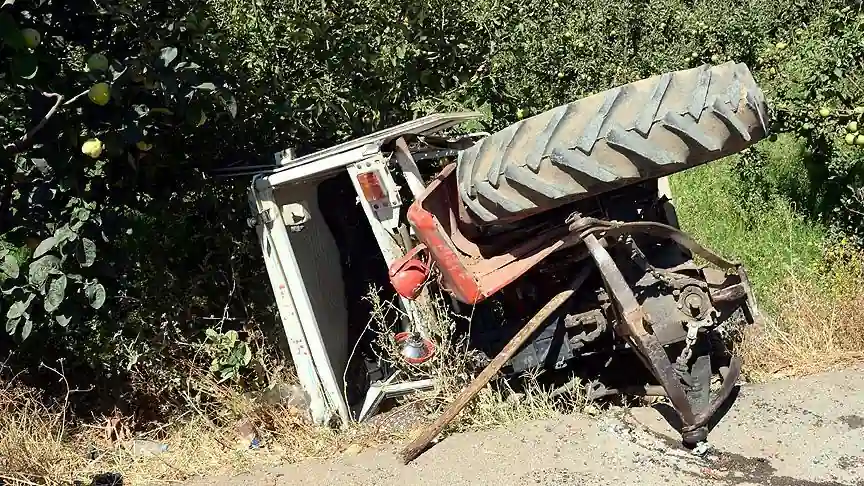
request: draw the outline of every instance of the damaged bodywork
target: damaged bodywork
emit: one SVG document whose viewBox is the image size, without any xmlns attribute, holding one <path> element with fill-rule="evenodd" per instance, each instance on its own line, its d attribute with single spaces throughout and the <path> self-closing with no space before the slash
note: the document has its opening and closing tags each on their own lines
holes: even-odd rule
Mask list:
<svg viewBox="0 0 864 486">
<path fill-rule="evenodd" d="M 301 271 L 287 272 L 285 260 L 298 260 L 290 240 L 318 219 L 303 212 L 308 205 L 285 188 L 347 172 L 381 252 L 389 278 L 406 312 L 400 331 L 423 333 L 420 313 L 432 285 L 452 298 L 452 312 L 476 315 L 469 342 L 491 359 L 484 370 L 430 428 L 405 449 L 405 460 L 415 457 L 484 385 L 500 372 L 512 376 L 536 367 L 575 370 L 594 397 L 635 391 L 629 380 L 635 362 L 648 372 L 649 381 L 634 388 L 636 393 L 666 396 L 681 418 L 683 442 L 693 445 L 706 439 L 707 423 L 730 394 L 742 368 L 731 347 L 742 328 L 760 317 L 745 269 L 702 246 L 678 228 L 674 206 L 662 182 L 666 176 L 741 151 L 767 136 L 768 112 L 763 95 L 744 64 L 729 63 L 661 74 L 546 111 L 495 133 L 454 136 L 435 134 L 475 115 L 435 115 L 291 162 L 256 179 L 251 190 L 265 253 L 275 292 L 288 288 L 280 312 L 288 334 L 295 336 L 292 350 L 306 388 L 318 396 L 320 407 L 338 409 L 341 418 L 367 417 L 387 393 L 402 394 L 413 388 L 389 375 L 372 382 L 363 407 L 354 414 L 339 388 L 347 366 L 344 345 L 326 344 L 333 330 L 322 333 L 319 323 L 332 314 L 310 296 L 312 278 Z M 443 161 L 443 167 L 430 177 L 421 174 L 431 161 Z M 551 393 L 565 393 L 570 383 Z"/>
</svg>

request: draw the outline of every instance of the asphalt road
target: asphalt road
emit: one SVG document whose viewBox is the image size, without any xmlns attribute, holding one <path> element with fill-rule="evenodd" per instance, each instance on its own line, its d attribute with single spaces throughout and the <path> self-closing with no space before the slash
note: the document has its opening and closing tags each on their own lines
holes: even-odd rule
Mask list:
<svg viewBox="0 0 864 486">
<path fill-rule="evenodd" d="M 711 450 L 702 458 L 678 447 L 677 436 L 659 408 L 638 408 L 605 414 L 599 417 L 569 416 L 553 421 L 519 424 L 496 430 L 447 437 L 406 467 L 397 460 L 397 446 L 379 450 L 369 450 L 326 461 L 314 461 L 262 471 L 247 476 L 206 481 L 220 486 L 359 485 L 427 486 L 432 485 L 537 485 L 541 486 L 612 485 L 673 486 L 678 485 L 765 485 L 788 486 L 841 485 L 864 486 L 864 368 L 818 375 L 804 379 L 741 387 L 734 404 L 709 435 Z"/>
</svg>

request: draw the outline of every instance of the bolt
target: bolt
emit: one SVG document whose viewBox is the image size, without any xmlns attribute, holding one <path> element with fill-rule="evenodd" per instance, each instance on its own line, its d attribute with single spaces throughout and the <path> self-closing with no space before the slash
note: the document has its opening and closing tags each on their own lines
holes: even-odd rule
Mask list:
<svg viewBox="0 0 864 486">
<path fill-rule="evenodd" d="M 679 289 L 675 289 L 672 291 L 672 295 L 675 297 L 681 296 L 680 295 L 681 291 Z"/>
<path fill-rule="evenodd" d="M 695 294 L 689 294 L 685 300 L 692 315 L 697 316 L 701 311 L 702 300 L 701 297 Z"/>
</svg>

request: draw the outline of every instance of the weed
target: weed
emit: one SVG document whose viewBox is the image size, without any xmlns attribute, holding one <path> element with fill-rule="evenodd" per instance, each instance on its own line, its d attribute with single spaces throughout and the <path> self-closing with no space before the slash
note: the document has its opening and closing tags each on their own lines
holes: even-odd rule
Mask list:
<svg viewBox="0 0 864 486">
<path fill-rule="evenodd" d="M 792 137 L 781 137 L 777 143 L 757 147 L 762 156 L 756 166 L 741 162 L 739 157 L 673 176 L 673 195 L 683 228 L 708 245 L 729 256 L 741 259 L 747 266 L 763 308 L 769 315 L 762 326 L 748 329 L 738 350 L 745 360 L 745 373 L 755 381 L 809 374 L 848 364 L 864 358 L 864 336 L 859 332 L 864 323 L 860 310 L 864 302 L 864 267 L 861 250 L 846 240 L 835 241 L 827 228 L 804 219 L 797 211 L 796 205 L 806 196 L 794 174 L 803 172 L 803 154 Z M 753 189 L 749 196 L 743 188 Z"/>
<path fill-rule="evenodd" d="M 427 418 L 437 416 L 470 382 L 484 367 L 489 358 L 478 351 L 468 348 L 465 336 L 457 334 L 457 319 L 463 318 L 450 312 L 443 296 L 437 295 L 428 300 L 427 311 L 432 318 L 426 319 L 425 332 L 437 345 L 436 353 L 430 361 L 421 365 L 408 364 L 401 359 L 390 332 L 380 331 L 377 339 L 378 347 L 383 350 L 381 358 L 407 375 L 418 379 L 431 378 L 435 381 L 435 388 L 430 392 L 413 396 L 407 400 L 423 403 L 423 410 Z M 583 387 L 576 387 L 570 392 L 554 397 L 541 384 L 539 372 L 521 377 L 519 389 L 515 389 L 504 377 L 491 381 L 445 430 L 451 432 L 495 427 L 510 423 L 551 418 L 563 414 L 581 410 L 587 402 Z M 392 303 L 382 302 L 373 291 L 369 296 L 375 310 L 372 317 L 378 321 L 377 328 L 387 330 L 386 317 L 389 312 L 399 311 Z"/>
<path fill-rule="evenodd" d="M 864 359 L 864 336 L 861 332 L 864 320 L 860 310 L 864 305 L 864 278 L 848 275 L 834 291 L 813 281 L 795 274 L 790 274 L 772 289 L 773 299 L 777 308 L 776 317 L 766 321 L 762 327 L 749 329 L 746 333 L 740 351 L 745 361 L 747 374 L 755 381 L 764 381 L 775 378 L 801 376 L 849 365 Z M 846 286 L 857 285 L 857 289 L 851 293 Z"/>
<path fill-rule="evenodd" d="M 768 310 L 775 310 L 769 290 L 779 283 L 789 271 L 808 271 L 819 259 L 827 231 L 819 225 L 806 220 L 796 212 L 793 202 L 779 197 L 773 197 L 755 204 L 742 203 L 742 198 L 737 197 L 738 187 L 737 174 L 733 173 L 737 156 L 727 160 L 675 175 L 671 181 L 674 201 L 682 228 L 702 243 L 725 256 L 738 259 L 744 263 L 755 286 L 758 296 Z"/>
<path fill-rule="evenodd" d="M 365 439 L 355 431 L 339 431 L 313 426 L 299 410 L 263 396 L 243 393 L 236 388 L 220 382 L 206 371 L 192 369 L 189 380 L 195 384 L 188 396 L 187 413 L 172 421 L 135 436 L 136 441 L 150 441 L 167 446 L 166 452 L 154 455 L 135 452 L 133 439 L 122 424 L 127 418 L 122 417 L 66 424 L 66 403 L 46 404 L 41 394 L 14 381 L 0 382 L 0 478 L 12 484 L 68 484 L 78 479 L 88 484 L 92 477 L 111 471 L 122 476 L 125 484 L 182 481 L 195 477 L 234 474 L 262 466 L 294 462 L 307 457 L 331 456 L 353 441 Z M 258 447 L 250 447 L 254 438 Z"/>
</svg>

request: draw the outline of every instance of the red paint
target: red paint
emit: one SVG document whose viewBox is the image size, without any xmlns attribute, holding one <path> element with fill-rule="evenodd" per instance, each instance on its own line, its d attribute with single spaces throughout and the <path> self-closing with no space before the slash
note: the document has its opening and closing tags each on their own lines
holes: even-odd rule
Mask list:
<svg viewBox="0 0 864 486">
<path fill-rule="evenodd" d="M 421 257 L 417 257 L 426 250 L 426 246 L 422 244 L 414 248 L 401 258 L 393 262 L 389 269 L 389 276 L 391 283 L 398 294 L 405 298 L 413 300 L 419 296 L 431 272 L 430 267 Z"/>
<path fill-rule="evenodd" d="M 442 283 L 443 287 L 452 293 L 460 301 L 472 304 L 480 302 L 485 298 L 473 274 L 467 270 L 435 215 L 425 209 L 424 205 L 430 196 L 445 198 L 442 202 L 449 203 L 444 182 L 453 172 L 455 165 L 451 164 L 443 169 L 439 175 L 415 201 L 409 208 L 407 215 L 419 238 L 426 246 L 433 260 L 441 272 Z"/>
<path fill-rule="evenodd" d="M 485 255 L 478 251 L 476 255 L 468 255 L 460 251 L 453 242 L 454 238 L 466 239 L 460 232 L 455 214 L 461 203 L 456 187 L 454 163 L 445 168 L 408 209 L 407 216 L 431 260 L 426 269 L 432 264 L 437 265 L 440 272 L 441 286 L 461 302 L 469 304 L 479 303 L 515 280 L 554 252 L 573 246 L 576 242 L 571 235 L 558 231 L 548 231 L 522 242 L 495 255 Z M 400 283 L 404 290 L 410 290 L 419 277 L 419 273 L 411 277 L 405 276 L 406 282 Z M 391 266 L 391 280 L 394 271 Z M 420 266 L 413 271 L 420 272 Z M 466 240 L 474 248 L 478 247 Z"/>
</svg>

